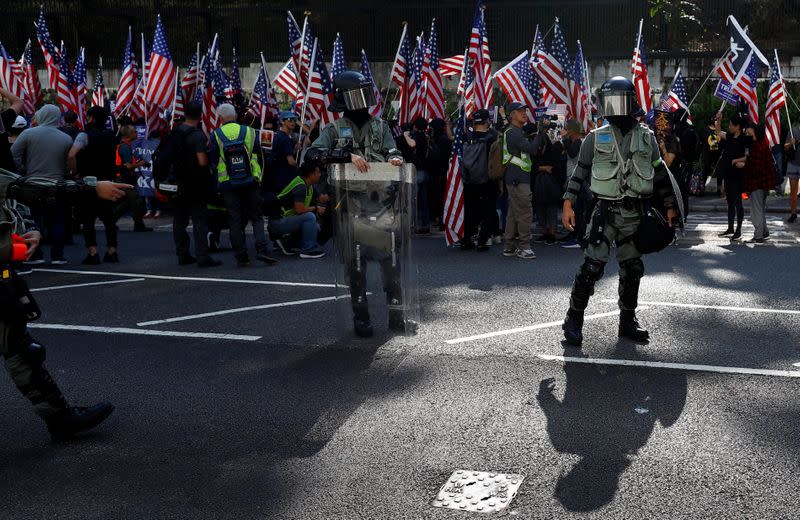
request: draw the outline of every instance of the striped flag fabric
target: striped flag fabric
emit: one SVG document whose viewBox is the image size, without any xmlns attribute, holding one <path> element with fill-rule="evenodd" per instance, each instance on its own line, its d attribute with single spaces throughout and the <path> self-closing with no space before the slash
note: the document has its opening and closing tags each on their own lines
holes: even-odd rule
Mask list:
<svg viewBox="0 0 800 520">
<path fill-rule="evenodd" d="M 228 101 L 227 92 L 229 81 L 229 79 L 219 59 L 219 55 L 217 55 L 213 61 L 214 69 L 212 73 L 214 80 L 215 97 L 217 98 L 218 103 Z"/>
<path fill-rule="evenodd" d="M 661 104 L 661 110 L 669 112 L 673 112 L 681 108 L 682 108 L 688 112 L 688 99 L 685 81 L 680 68 L 678 68 L 675 75 L 669 91 L 664 95 Z"/>
<path fill-rule="evenodd" d="M 530 64 L 529 55 L 529 51 L 524 51 L 508 64 L 495 73 L 494 77 L 510 102 L 519 102 L 525 104 L 532 113 L 535 107 L 539 106 L 538 93 L 536 93 L 533 79 L 534 73 Z"/>
<path fill-rule="evenodd" d="M 62 107 L 62 111 L 68 111 L 73 110 L 72 103 L 72 98 L 67 74 L 69 69 L 68 64 L 64 65 L 60 51 L 56 48 L 48 30 L 44 14 L 44 10 L 42 7 L 36 24 L 37 30 L 37 39 L 42 50 L 48 75 L 50 86 L 56 93 L 56 99 L 58 103 Z"/>
<path fill-rule="evenodd" d="M 81 48 L 77 59 L 75 65 L 72 77 L 73 97 L 78 116 L 78 121 L 82 127 L 85 123 L 86 99 L 86 95 L 88 91 L 87 86 L 87 82 L 88 72 L 85 59 L 85 49 Z"/>
<path fill-rule="evenodd" d="M 303 35 L 298 24 L 291 11 L 287 11 L 288 36 L 290 53 L 290 62 L 293 68 L 292 71 L 295 75 L 295 89 L 294 93 L 286 92 L 294 98 L 296 96 L 299 85 L 297 82 L 296 72 L 300 70 L 300 64 L 303 45 Z M 276 76 L 276 83 L 278 78 Z"/>
<path fill-rule="evenodd" d="M 381 94 L 374 80 L 368 60 L 365 52 L 362 48 L 361 55 L 360 72 L 372 83 L 373 93 L 377 102 L 374 106 L 370 107 L 370 114 L 375 117 L 380 117 L 383 111 L 383 104 Z"/>
<path fill-rule="evenodd" d="M 474 14 L 468 53 L 469 60 L 472 71 L 473 81 L 465 87 L 467 102 L 466 114 L 469 118 L 477 109 L 488 109 L 493 103 L 491 75 L 491 59 L 489 54 L 488 37 L 486 29 L 484 16 L 485 6 L 482 0 L 479 0 Z"/>
<path fill-rule="evenodd" d="M 337 31 L 333 46 L 332 61 L 331 75 L 334 80 L 339 75 L 347 70 L 344 54 L 343 43 L 340 35 Z"/>
<path fill-rule="evenodd" d="M 34 110 L 34 105 L 25 87 L 25 81 L 21 65 L 9 56 L 4 46 L 0 42 L 0 86 L 15 96 L 19 97 L 24 102 L 24 110 L 26 114 L 32 114 Z"/>
<path fill-rule="evenodd" d="M 318 118 L 322 127 L 340 118 L 341 114 L 329 112 L 327 109 L 332 100 L 333 94 L 333 88 L 329 73 L 324 61 L 324 55 L 318 44 L 318 40 L 315 39 L 312 49 L 312 64 L 309 70 L 309 85 L 308 89 L 306 115 L 312 121 Z"/>
<path fill-rule="evenodd" d="M 750 119 L 755 124 L 759 124 L 759 108 L 757 92 L 757 77 L 759 73 L 757 69 L 757 60 L 751 59 L 746 70 L 744 75 L 740 80 L 738 89 L 736 89 L 747 106 Z"/>
<path fill-rule="evenodd" d="M 314 43 L 316 39 L 313 35 L 313 31 L 311 23 L 307 16 L 305 17 L 302 35 L 302 43 L 301 52 L 299 58 L 299 66 L 296 70 L 299 90 L 297 96 L 296 104 L 301 107 L 304 101 L 303 98 L 309 87 L 310 77 L 312 65 L 312 59 Z"/>
<path fill-rule="evenodd" d="M 537 29 L 537 34 L 535 38 L 536 56 L 534 68 L 545 92 L 544 101 L 547 106 L 554 104 L 570 105 L 570 98 L 564 73 L 564 67 L 566 60 L 566 46 L 563 42 L 563 35 L 560 40 L 564 47 L 559 46 L 558 56 L 550 53 L 545 45 L 543 38 Z M 555 36 L 561 34 L 557 18 L 556 21 L 553 43 L 559 43 Z"/>
<path fill-rule="evenodd" d="M 295 96 L 298 86 L 297 79 L 291 58 L 278 73 L 275 78 L 275 86 L 279 88 L 291 97 Z"/>
<path fill-rule="evenodd" d="M 170 126 L 174 127 L 178 124 L 180 120 L 185 118 L 185 107 L 183 91 L 182 85 L 180 83 L 176 85 L 176 90 L 175 99 L 172 111 L 170 118 L 171 118 L 172 125 Z"/>
<path fill-rule="evenodd" d="M 770 76 L 770 83 L 765 115 L 765 131 L 770 147 L 780 144 L 780 110 L 786 106 L 786 97 L 777 51 L 774 51 L 774 59 L 771 67 Z"/>
<path fill-rule="evenodd" d="M 752 61 L 758 62 L 754 67 L 757 73 L 761 67 L 767 67 L 771 65 L 747 35 L 733 16 L 729 16 L 727 21 L 730 31 L 730 49 L 723 60 L 719 63 L 716 70 L 718 74 L 730 84 L 734 92 L 743 98 L 751 96 L 752 87 L 749 83 L 748 70 Z"/>
<path fill-rule="evenodd" d="M 169 51 L 162 21 L 158 14 L 152 51 L 150 55 L 150 69 L 146 77 L 146 85 L 145 100 L 155 106 L 165 110 L 171 108 L 175 95 L 176 67 Z"/>
<path fill-rule="evenodd" d="M 645 52 L 645 46 L 642 33 L 642 24 L 640 23 L 639 33 L 637 37 L 637 43 L 633 53 L 631 68 L 632 80 L 635 88 L 637 99 L 639 105 L 645 113 L 649 112 L 652 107 L 650 92 L 651 92 L 649 81 Z"/>
<path fill-rule="evenodd" d="M 211 60 L 207 58 L 203 70 L 203 83 L 197 94 L 200 98 L 203 107 L 202 112 L 201 127 L 208 137 L 218 127 L 217 104 L 214 92 L 214 86 L 213 65 Z"/>
<path fill-rule="evenodd" d="M 409 117 L 409 121 L 412 122 L 418 118 L 423 116 L 426 103 L 423 73 L 425 50 L 424 35 L 417 36 L 417 43 L 412 58 L 413 65 L 412 70 L 412 80 L 409 89 L 409 102 L 410 108 Z"/>
<path fill-rule="evenodd" d="M 271 117 L 277 117 L 278 113 L 278 108 L 275 94 L 268 75 L 262 63 L 255 83 L 253 89 L 248 113 L 261 122 L 261 128 L 264 128 L 266 120 Z"/>
<path fill-rule="evenodd" d="M 227 80 L 225 90 L 225 95 L 229 100 L 233 100 L 235 96 L 242 94 L 242 87 L 237 55 L 235 46 L 232 50 L 232 60 L 231 73 Z"/>
<path fill-rule="evenodd" d="M 466 115 L 466 104 L 462 103 L 459 109 L 459 118 L 453 130 L 454 138 L 446 176 L 446 185 L 444 207 L 444 226 L 447 245 L 452 245 L 464 238 L 464 199 L 461 166 Z M 465 82 L 468 87 L 471 82 L 471 71 L 470 67 L 465 67 Z"/>
<path fill-rule="evenodd" d="M 575 119 L 579 121 L 584 129 L 588 129 L 590 121 L 590 94 L 587 88 L 587 80 L 585 75 L 584 60 L 581 43 L 577 40 L 577 49 L 570 76 L 572 87 L 571 97 L 573 102 L 572 109 Z"/>
<path fill-rule="evenodd" d="M 64 78 L 66 86 L 66 90 L 62 93 L 60 84 L 57 94 L 57 97 L 62 105 L 64 111 L 71 111 L 77 114 L 79 111 L 76 103 L 75 90 L 75 82 L 66 49 L 62 40 L 60 51 L 59 51 L 61 58 L 61 74 Z"/>
<path fill-rule="evenodd" d="M 431 25 L 431 31 L 429 35 L 426 53 L 426 60 L 425 73 L 427 108 L 426 115 L 428 120 L 436 118 L 445 119 L 445 100 L 442 81 L 442 77 L 440 71 L 440 60 L 439 51 L 438 32 L 435 17 Z"/>
<path fill-rule="evenodd" d="M 407 32 L 408 28 L 406 23 L 404 23 L 399 45 L 393 64 L 390 81 L 394 83 L 401 89 L 405 89 L 408 73 L 408 66 L 410 62 L 410 46 Z"/>
<path fill-rule="evenodd" d="M 92 102 L 92 106 L 97 106 L 106 107 L 106 97 L 103 72 L 102 57 L 98 59 L 98 64 L 94 79 L 94 87 L 91 100 Z"/>
<path fill-rule="evenodd" d="M 30 39 L 27 42 L 20 64 L 23 72 L 23 76 L 26 90 L 34 110 L 37 105 L 42 101 L 43 97 L 41 86 L 33 56 L 32 45 Z"/>
<path fill-rule="evenodd" d="M 537 68 L 541 61 L 539 55 L 539 49 L 545 49 L 542 35 L 540 34 L 538 23 L 535 30 L 534 42 L 531 51 L 530 60 L 531 58 L 531 65 L 534 71 L 534 81 L 538 86 L 539 98 L 541 101 L 541 106 L 549 106 L 555 103 L 555 98 L 540 80 Z"/>
<path fill-rule="evenodd" d="M 181 80 L 180 86 L 183 92 L 182 93 L 185 99 L 194 99 L 198 83 L 198 56 L 196 52 L 192 57 L 184 75 Z"/>
<path fill-rule="evenodd" d="M 446 58 L 441 58 L 439 61 L 439 65 L 440 75 L 443 77 L 447 77 L 460 76 L 464 63 L 464 53 Z"/>
<path fill-rule="evenodd" d="M 138 74 L 136 58 L 133 49 L 132 35 L 131 28 L 129 27 L 127 40 L 124 53 L 123 62 L 123 66 L 117 92 L 115 110 L 117 116 L 124 113 L 132 102 L 137 89 L 138 78 Z"/>
</svg>

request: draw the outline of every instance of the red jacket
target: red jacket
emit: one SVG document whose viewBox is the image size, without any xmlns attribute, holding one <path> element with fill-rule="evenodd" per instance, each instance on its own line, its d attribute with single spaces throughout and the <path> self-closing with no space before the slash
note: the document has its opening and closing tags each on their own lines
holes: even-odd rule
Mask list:
<svg viewBox="0 0 800 520">
<path fill-rule="evenodd" d="M 750 147 L 745 169 L 745 190 L 747 193 L 760 189 L 769 190 L 775 188 L 777 180 L 776 166 L 769 146 L 766 137 L 763 137 L 754 141 Z"/>
</svg>

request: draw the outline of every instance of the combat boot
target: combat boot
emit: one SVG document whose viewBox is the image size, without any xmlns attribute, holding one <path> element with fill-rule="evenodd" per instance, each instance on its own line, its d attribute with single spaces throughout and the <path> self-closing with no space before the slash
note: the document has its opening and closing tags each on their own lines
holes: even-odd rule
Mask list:
<svg viewBox="0 0 800 520">
<path fill-rule="evenodd" d="M 45 419 L 47 427 L 53 441 L 61 441 L 70 439 L 76 434 L 93 428 L 109 417 L 114 410 L 114 406 L 108 402 L 102 402 L 90 407 L 70 407 L 52 417 Z"/>
<path fill-rule="evenodd" d="M 354 316 L 353 320 L 354 324 L 354 330 L 357 336 L 364 338 L 372 337 L 374 333 L 366 303 L 360 303 L 353 306 Z"/>
<path fill-rule="evenodd" d="M 647 342 L 650 336 L 648 331 L 640 326 L 636 317 L 634 310 L 620 310 L 619 337 L 624 337 L 636 342 Z"/>
<path fill-rule="evenodd" d="M 569 309 L 565 320 L 562 329 L 564 332 L 564 337 L 568 344 L 580 348 L 582 344 L 582 330 L 584 319 L 584 312 L 571 309 Z"/>
<path fill-rule="evenodd" d="M 402 310 L 400 309 L 389 309 L 389 319 L 388 326 L 390 330 L 405 334 L 413 335 L 417 333 L 418 325 L 415 321 L 406 319 Z"/>
</svg>

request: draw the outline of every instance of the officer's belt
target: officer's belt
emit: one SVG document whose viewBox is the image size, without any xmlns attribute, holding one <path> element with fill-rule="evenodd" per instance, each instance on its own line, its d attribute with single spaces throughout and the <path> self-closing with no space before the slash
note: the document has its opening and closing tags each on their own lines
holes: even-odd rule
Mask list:
<svg viewBox="0 0 800 520">
<path fill-rule="evenodd" d="M 612 209 L 617 208 L 623 208 L 629 210 L 642 210 L 642 205 L 643 199 L 634 197 L 625 197 L 618 200 L 604 200 L 608 205 L 608 207 Z"/>
</svg>

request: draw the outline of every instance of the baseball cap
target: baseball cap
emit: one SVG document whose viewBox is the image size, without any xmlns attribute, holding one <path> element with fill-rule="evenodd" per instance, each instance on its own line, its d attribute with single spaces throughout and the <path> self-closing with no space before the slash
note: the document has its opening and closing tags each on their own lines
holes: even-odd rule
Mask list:
<svg viewBox="0 0 800 520">
<path fill-rule="evenodd" d="M 518 102 L 512 102 L 507 106 L 505 111 L 506 111 L 507 116 L 510 116 L 512 112 L 519 110 L 525 109 L 528 107 L 522 103 Z"/>
<path fill-rule="evenodd" d="M 478 109 L 472 116 L 472 123 L 484 123 L 490 119 L 490 115 L 488 110 L 484 109 Z"/>
<path fill-rule="evenodd" d="M 17 116 L 13 124 L 12 123 L 12 128 L 17 129 L 24 129 L 28 127 L 28 123 L 26 119 L 22 116 Z"/>
<path fill-rule="evenodd" d="M 281 121 L 290 119 L 295 120 L 299 119 L 298 118 L 297 114 L 291 111 L 283 111 L 279 113 L 279 118 Z"/>
</svg>

